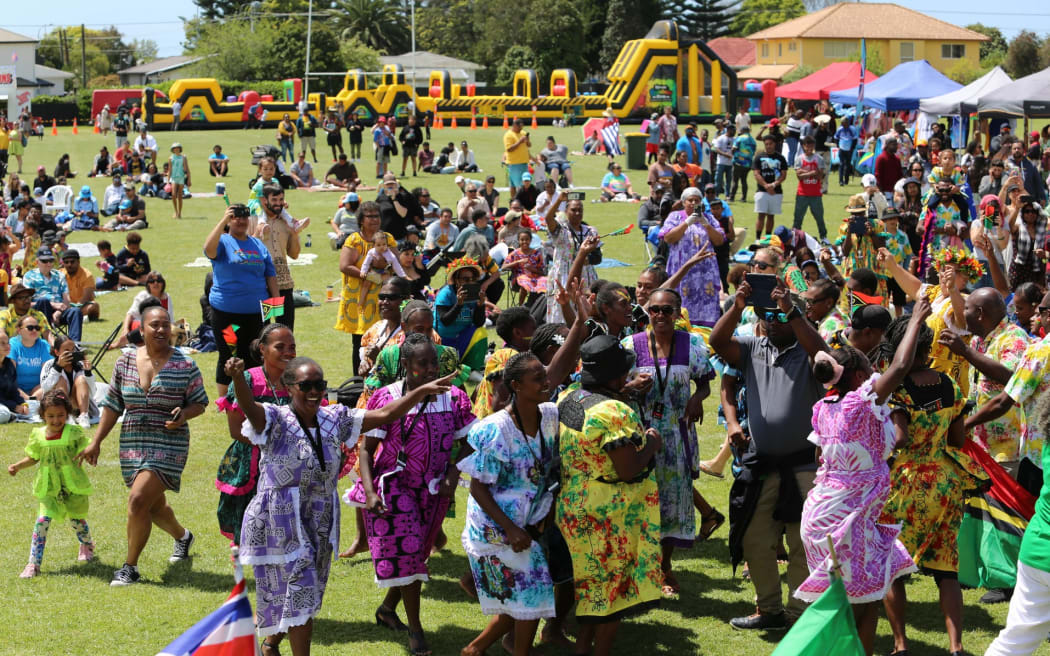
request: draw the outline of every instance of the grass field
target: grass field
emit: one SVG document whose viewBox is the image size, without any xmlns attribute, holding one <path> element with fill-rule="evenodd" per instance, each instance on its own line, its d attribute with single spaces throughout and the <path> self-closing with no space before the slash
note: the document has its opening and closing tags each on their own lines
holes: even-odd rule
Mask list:
<svg viewBox="0 0 1050 656">
<path fill-rule="evenodd" d="M 24 581 L 16 578 L 26 562 L 36 506 L 29 493 L 34 469 L 0 482 L 0 503 L 9 510 L 0 514 L 0 580 L 5 580 L 5 603 L 0 606 L 0 654 L 153 654 L 220 604 L 232 587 L 228 542 L 216 530 L 214 473 L 229 440 L 225 419 L 212 409 L 191 423 L 193 443 L 181 493 L 169 498 L 180 520 L 198 535 L 192 563 L 168 565 L 172 540 L 158 531 L 139 562 L 145 584 L 122 589 L 108 587 L 112 572 L 121 565 L 126 545 L 124 527 L 126 492 L 120 478 L 115 434 L 104 445 L 98 468 L 89 472 L 95 489 L 89 520 L 97 547 L 98 561 L 87 565 L 76 564 L 76 539 L 68 526 L 53 525 L 40 578 Z M 683 591 L 682 598 L 622 627 L 618 653 L 755 655 L 771 653 L 780 634 L 740 633 L 729 628 L 728 618 L 753 612 L 753 588 L 729 571 L 725 526 L 707 542 L 675 556 Z M 402 636 L 374 626 L 372 614 L 382 595 L 373 583 L 370 560 L 362 557 L 334 564 L 325 603 L 315 625 L 314 654 L 398 654 L 404 651 Z M 167 279 L 177 315 L 197 326 L 205 269 L 183 266 L 201 255 L 204 237 L 223 213 L 221 198 L 187 199 L 182 221 L 173 221 L 170 201 L 147 200 L 150 228 L 143 232 L 143 247 Z M 459 490 L 460 516 L 445 523 L 451 547 L 431 560 L 432 581 L 424 587 L 422 615 L 435 654 L 457 654 L 487 622 L 455 583 L 467 565 L 459 540 L 466 492 Z M 272 130 L 181 132 L 176 136 L 189 160 L 196 192 L 214 191 L 214 180 L 207 175 L 206 158 L 214 143 L 221 143 L 232 161 L 227 185 L 233 201 L 245 200 L 250 175 L 249 146 L 274 140 Z M 312 266 L 293 267 L 296 286 L 323 300 L 326 285 L 338 282 L 337 255 L 325 240 L 326 225 L 336 208 L 339 194 L 295 192 L 287 194 L 295 218 L 312 217 L 313 253 L 319 255 Z M 350 336 L 333 330 L 337 304 L 297 310 L 298 351 L 323 363 L 328 381 L 337 382 L 351 375 Z M 30 142 L 25 156 L 24 179 L 41 163 L 50 171 L 65 151 L 81 174 L 71 183 L 76 190 L 87 181 L 99 199 L 109 180 L 84 178 L 100 145 L 114 143 L 83 128 L 77 137 L 64 128 L 58 136 Z M 912 654 L 947 654 L 947 641 L 933 580 L 918 576 L 909 587 Z M 983 606 L 976 602 L 982 591 L 965 591 L 964 640 L 968 653 L 981 654 L 1005 621 L 1007 605 Z M 499 165 L 501 130 L 475 131 L 463 128 L 433 132 L 435 150 L 448 141 L 470 140 L 480 164 L 504 186 L 506 177 Z M 630 263 L 630 268 L 600 269 L 602 276 L 632 285 L 647 257 L 638 233 L 606 240 L 605 255 Z M 125 314 L 132 292 L 101 296 L 102 321 L 85 325 L 86 340 L 101 340 Z M 634 221 L 636 204 L 585 205 L 585 219 L 604 233 Z M 436 201 L 451 206 L 460 195 L 450 176 L 424 175 L 402 181 L 405 186 L 428 185 Z M 7 464 L 20 458 L 30 426 L 19 424 L 0 427 L 0 458 Z M 704 459 L 716 452 L 724 434 L 715 423 L 717 393 L 706 404 L 700 443 Z M 597 186 L 605 168 L 604 157 L 575 158 L 576 185 Z M 835 232 L 848 196 L 834 177 L 825 204 L 830 232 Z M 698 487 L 715 506 L 726 512 L 729 482 L 703 476 Z M 550 132 L 575 151 L 581 147 L 580 130 L 544 128 L 535 132 L 534 145 Z M 755 216 L 748 202 L 732 205 L 738 224 L 753 230 Z M 879 623 L 878 654 L 891 652 L 890 628 L 884 619 Z M 215 354 L 196 357 L 207 381 L 214 380 Z M 791 217 L 795 184 L 793 174 L 785 186 L 784 217 Z M 354 531 L 352 514 L 344 512 L 342 524 L 344 547 Z M 372 185 L 372 159 L 367 147 L 361 177 Z M 645 171 L 629 171 L 636 190 L 645 190 Z M 166 154 L 175 134 L 157 133 L 161 154 Z M 99 234 L 74 233 L 69 242 L 97 241 Z M 110 353 L 101 366 L 107 377 L 116 356 Z M 119 250 L 123 235 L 107 235 Z M 321 174 L 331 158 L 321 156 Z M 804 227 L 816 233 L 811 216 Z M 93 258 L 82 262 L 94 272 Z"/>
</svg>

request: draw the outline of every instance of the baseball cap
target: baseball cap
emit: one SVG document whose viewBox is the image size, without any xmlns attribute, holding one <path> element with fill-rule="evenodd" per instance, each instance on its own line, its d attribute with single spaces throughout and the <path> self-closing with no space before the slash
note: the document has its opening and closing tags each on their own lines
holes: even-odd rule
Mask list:
<svg viewBox="0 0 1050 656">
<path fill-rule="evenodd" d="M 53 253 L 50 248 L 44 247 L 40 247 L 37 252 L 37 261 L 54 261 L 55 257 Z"/>
<path fill-rule="evenodd" d="M 352 202 L 358 202 L 359 198 L 358 194 L 354 192 L 349 192 L 342 198 L 341 204 L 344 204 Z"/>
<path fill-rule="evenodd" d="M 82 198 L 90 198 L 92 193 L 89 185 L 83 185 L 78 195 Z"/>
<path fill-rule="evenodd" d="M 522 174 L 522 181 L 527 180 L 531 181 L 533 179 L 531 173 L 525 172 L 527 173 Z"/>
<path fill-rule="evenodd" d="M 778 238 L 779 238 L 782 244 L 793 244 L 793 234 L 791 228 L 783 225 L 775 227 L 773 234 Z"/>
<path fill-rule="evenodd" d="M 132 204 L 131 200 L 125 198 L 125 199 L 121 201 L 119 205 L 119 209 L 127 209 L 131 208 Z"/>
<path fill-rule="evenodd" d="M 74 249 L 67 249 L 61 253 L 60 258 L 61 260 L 70 259 L 80 259 L 80 254 L 78 250 Z"/>
<path fill-rule="evenodd" d="M 1030 137 L 1033 139 L 1038 139 L 1039 137 L 1039 132 L 1036 130 L 1032 130 L 1030 133 Z"/>
<path fill-rule="evenodd" d="M 866 188 L 869 187 L 877 187 L 877 177 L 873 174 L 869 173 L 862 176 L 862 186 Z"/>
<path fill-rule="evenodd" d="M 461 183 L 465 182 L 465 180 L 464 176 L 460 175 L 459 175 L 455 177 L 454 181 L 457 185 Z"/>
<path fill-rule="evenodd" d="M 44 165 L 38 165 L 37 170 L 38 172 L 42 171 L 46 171 L 46 169 Z"/>
<path fill-rule="evenodd" d="M 468 144 L 469 143 L 465 140 L 464 140 L 459 144 L 462 146 L 467 146 Z"/>
</svg>

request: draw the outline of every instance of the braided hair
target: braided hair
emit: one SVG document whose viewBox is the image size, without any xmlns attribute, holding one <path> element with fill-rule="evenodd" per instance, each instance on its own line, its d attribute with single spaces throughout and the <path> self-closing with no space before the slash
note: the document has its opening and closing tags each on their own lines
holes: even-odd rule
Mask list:
<svg viewBox="0 0 1050 656">
<path fill-rule="evenodd" d="M 505 364 L 503 372 L 503 381 L 513 397 L 514 391 L 511 385 L 512 382 L 519 382 L 523 379 L 530 364 L 535 361 L 538 362 L 539 358 L 531 352 L 526 351 L 517 353 L 510 357 Z"/>
<path fill-rule="evenodd" d="M 561 346 L 564 342 L 564 337 L 563 332 L 569 328 L 563 323 L 547 323 L 537 327 L 530 344 L 530 350 L 534 355 L 539 356 L 553 346 Z"/>
</svg>

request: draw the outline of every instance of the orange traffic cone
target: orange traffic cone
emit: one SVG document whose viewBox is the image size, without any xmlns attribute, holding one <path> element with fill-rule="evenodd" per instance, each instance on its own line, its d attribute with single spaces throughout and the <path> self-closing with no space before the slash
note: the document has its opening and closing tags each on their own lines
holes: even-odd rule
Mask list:
<svg viewBox="0 0 1050 656">
<path fill-rule="evenodd" d="M 482 127 L 483 129 L 487 129 L 489 128 L 489 124 L 487 115 L 483 117 L 483 122 Z"/>
<path fill-rule="evenodd" d="M 437 113 L 435 120 L 435 124 L 434 128 L 437 129 L 441 129 L 444 127 L 442 118 L 439 113 L 438 115 Z"/>
<path fill-rule="evenodd" d="M 537 110 L 536 106 L 532 106 L 532 116 L 531 129 L 534 130 L 538 128 L 537 115 Z"/>
<path fill-rule="evenodd" d="M 455 115 L 453 115 L 451 121 L 451 128 L 456 130 L 457 126 L 457 121 Z"/>
<path fill-rule="evenodd" d="M 100 132 L 99 120 L 97 117 L 93 124 L 94 125 L 93 129 L 93 133 L 95 134 L 99 134 Z"/>
<path fill-rule="evenodd" d="M 78 130 L 78 126 L 76 117 L 74 117 L 73 122 L 72 130 L 72 134 L 76 135 L 79 134 Z"/>
<path fill-rule="evenodd" d="M 476 130 L 477 128 L 476 116 L 472 115 L 470 125 L 470 129 L 472 130 Z"/>
<path fill-rule="evenodd" d="M 52 129 L 51 133 L 53 137 L 58 135 L 57 124 L 57 120 L 53 118 Z"/>
</svg>

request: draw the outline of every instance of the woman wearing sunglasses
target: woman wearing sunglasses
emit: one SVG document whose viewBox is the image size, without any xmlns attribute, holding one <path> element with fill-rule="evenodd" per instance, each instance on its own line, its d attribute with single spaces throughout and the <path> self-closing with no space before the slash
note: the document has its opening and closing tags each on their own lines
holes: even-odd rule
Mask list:
<svg viewBox="0 0 1050 656">
<path fill-rule="evenodd" d="M 675 329 L 675 322 L 681 311 L 681 298 L 673 289 L 658 289 L 650 295 L 647 308 L 650 319 L 649 329 L 622 339 L 621 345 L 636 357 L 632 373 L 648 374 L 654 382 L 639 404 L 643 425 L 659 432 L 663 440 L 663 448 L 654 457 L 656 482 L 659 490 L 663 581 L 663 595 L 670 597 L 680 593 L 680 585 L 672 571 L 672 555 L 676 547 L 690 548 L 696 539 L 705 539 L 725 521 L 724 516 L 700 498 L 702 521 L 699 536 L 696 528 L 692 482 L 699 474 L 699 455 L 696 424 L 702 417 L 702 402 L 710 393 L 709 382 L 714 373 L 709 363 L 709 352 L 701 335 Z"/>
<path fill-rule="evenodd" d="M 367 433 L 359 450 L 360 480 L 344 497 L 349 504 L 364 507 L 366 528 L 378 586 L 388 591 L 375 614 L 376 623 L 397 631 L 408 630 L 409 652 L 415 656 L 426 656 L 431 653 L 425 638 L 419 615 L 422 582 L 429 580 L 427 560 L 440 532 L 441 524 L 455 491 L 459 473 L 451 456 L 454 443 L 463 439 L 476 420 L 468 397 L 461 389 L 446 384 L 438 395 L 419 394 L 418 388 L 431 386 L 439 371 L 437 351 L 427 335 L 413 334 L 406 338 L 400 349 L 406 375 L 403 380 L 378 390 L 368 401 L 368 410 L 375 411 L 412 398 L 411 410 L 390 413 L 391 419 L 380 423 Z M 396 610 L 403 600 L 408 626 L 399 619 Z M 451 376 L 439 380 L 450 384 Z"/>
<path fill-rule="evenodd" d="M 310 358 L 298 357 L 289 362 L 280 379 L 292 397 L 289 405 L 258 404 L 244 377 L 244 361 L 231 357 L 224 367 L 232 379 L 238 406 L 247 418 L 241 434 L 261 450 L 257 493 L 245 511 L 241 531 L 240 558 L 254 568 L 256 583 L 256 628 L 263 638 L 263 656 L 277 656 L 280 641 L 287 632 L 293 656 L 305 656 L 310 650 L 313 618 L 321 608 L 333 553 L 338 545 L 340 513 L 337 486 L 341 444 L 353 444 L 361 433 L 395 421 L 426 396 L 448 391 L 449 379 L 431 379 L 383 407 L 365 412 L 340 405 L 322 406 L 328 386 L 320 366 Z"/>
<path fill-rule="evenodd" d="M 173 302 L 170 296 L 166 291 L 166 282 L 162 274 L 157 271 L 151 271 L 146 278 L 145 289 L 137 293 L 133 300 L 125 317 L 120 338 L 109 347 L 113 349 L 119 349 L 127 345 L 131 331 L 139 331 L 141 320 L 141 305 L 149 299 L 156 299 L 168 311 L 169 319 L 174 320 Z"/>
<path fill-rule="evenodd" d="M 18 387 L 24 400 L 39 399 L 42 394 L 40 387 L 41 373 L 44 363 L 51 358 L 49 344 L 41 336 L 42 325 L 36 316 L 28 314 L 20 319 L 17 324 L 17 335 L 10 339 L 10 356 L 16 366 Z"/>
</svg>

